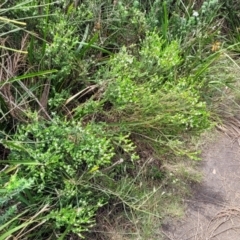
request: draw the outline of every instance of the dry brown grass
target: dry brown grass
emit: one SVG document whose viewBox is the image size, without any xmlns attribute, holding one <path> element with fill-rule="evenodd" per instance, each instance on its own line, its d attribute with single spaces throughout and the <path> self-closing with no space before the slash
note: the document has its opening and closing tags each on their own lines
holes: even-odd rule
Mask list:
<svg viewBox="0 0 240 240">
<path fill-rule="evenodd" d="M 19 73 L 25 68 L 26 62 L 26 54 L 21 53 L 16 51 L 12 52 L 3 48 L 1 48 L 0 79 L 0 95 L 4 101 L 8 109 L 10 115 L 15 119 L 22 121 L 26 121 L 25 114 L 23 113 L 27 110 L 26 101 L 18 102 L 16 98 L 17 93 L 18 93 L 11 80 L 15 77 L 19 75 Z M 21 50 L 23 51 L 27 46 L 27 41 L 28 35 L 24 35 L 26 36 L 21 40 Z M 9 41 L 8 37 L 0 40 L 0 46 L 7 46 Z"/>
</svg>

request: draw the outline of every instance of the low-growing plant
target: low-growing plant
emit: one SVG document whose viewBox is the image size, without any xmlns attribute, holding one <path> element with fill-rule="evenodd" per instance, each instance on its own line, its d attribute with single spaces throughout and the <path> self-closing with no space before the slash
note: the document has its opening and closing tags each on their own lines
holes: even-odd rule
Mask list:
<svg viewBox="0 0 240 240">
<path fill-rule="evenodd" d="M 136 57 L 124 48 L 109 61 L 109 71 L 104 74 L 109 78 L 107 88 L 102 99 L 112 104 L 110 111 L 114 117 L 116 113 L 116 117 L 112 119 L 122 131 L 133 132 L 150 139 L 154 142 L 160 144 L 156 147 L 163 146 L 168 147 L 176 153 L 181 155 L 187 152 L 180 147 L 171 147 L 170 140 L 176 139 L 176 137 L 187 131 L 198 133 L 205 129 L 209 126 L 209 114 L 205 103 L 201 99 L 201 91 L 200 82 L 195 82 L 194 76 L 181 78 L 175 77 L 182 61 L 180 48 L 176 40 L 168 44 L 155 32 L 148 33 L 140 48 L 139 55 Z"/>
<path fill-rule="evenodd" d="M 221 9 L 222 3 L 216 0 L 194 1 L 175 1 L 169 0 L 163 1 L 157 0 L 152 3 L 147 19 L 148 19 L 148 24 L 153 28 L 157 27 L 165 40 L 170 42 L 177 39 L 182 49 L 182 56 L 184 60 L 182 63 L 183 68 L 177 73 L 181 75 L 183 73 L 190 74 L 191 70 L 199 66 L 202 60 L 212 54 L 211 47 L 214 42 L 219 41 L 220 36 L 219 35 L 223 22 L 221 15 Z"/>
<path fill-rule="evenodd" d="M 29 201 L 29 207 L 34 209 L 38 206 L 44 203 L 50 206 L 48 213 L 44 212 L 44 218 L 47 224 L 51 223 L 48 228 L 48 231 L 43 234 L 63 233 L 61 229 L 82 236 L 82 232 L 88 231 L 93 225 L 96 212 L 99 208 L 108 202 L 111 197 L 113 189 L 106 194 L 104 189 L 100 189 L 96 188 L 94 179 L 104 182 L 104 178 L 108 177 L 110 182 L 114 182 L 115 174 L 111 174 L 110 178 L 103 174 L 102 171 L 108 173 L 108 167 L 111 171 L 115 169 L 113 159 L 117 153 L 116 149 L 120 147 L 125 155 L 125 161 L 132 161 L 136 159 L 134 151 L 135 147 L 128 138 L 128 136 L 108 136 L 103 126 L 94 124 L 89 124 L 82 126 L 80 122 L 67 122 L 61 119 L 56 118 L 50 123 L 37 121 L 25 126 L 21 126 L 12 138 L 3 142 L 11 151 L 7 163 L 11 164 L 18 164 L 14 179 L 22 179 L 26 182 L 29 190 L 21 190 L 26 197 L 27 201 L 19 201 L 23 207 Z M 10 189 L 11 182 L 16 183 L 16 181 L 6 181 Z M 7 197 L 10 198 L 12 194 L 7 193 Z M 109 189 L 108 185 L 102 187 Z M 8 212 L 4 213 L 7 217 Z"/>
</svg>

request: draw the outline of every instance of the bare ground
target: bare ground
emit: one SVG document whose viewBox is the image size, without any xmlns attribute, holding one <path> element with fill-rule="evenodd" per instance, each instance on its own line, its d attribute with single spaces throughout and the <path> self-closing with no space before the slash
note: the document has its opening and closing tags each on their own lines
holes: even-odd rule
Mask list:
<svg viewBox="0 0 240 240">
<path fill-rule="evenodd" d="M 213 143 L 208 144 L 203 153 L 202 158 L 203 160 L 199 170 L 203 172 L 204 177 L 202 183 L 194 186 L 194 193 L 192 198 L 185 200 L 186 209 L 184 218 L 180 220 L 168 219 L 163 226 L 162 231 L 166 240 L 229 240 L 240 240 L 240 150 L 238 137 L 231 137 L 219 131 L 215 140 Z"/>
</svg>

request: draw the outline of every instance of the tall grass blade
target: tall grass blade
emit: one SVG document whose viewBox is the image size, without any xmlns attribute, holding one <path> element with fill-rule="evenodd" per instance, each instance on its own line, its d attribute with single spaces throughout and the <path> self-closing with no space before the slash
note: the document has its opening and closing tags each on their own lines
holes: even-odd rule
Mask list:
<svg viewBox="0 0 240 240">
<path fill-rule="evenodd" d="M 162 29 L 162 33 L 165 40 L 168 40 L 168 33 L 169 23 L 168 16 L 167 3 L 165 0 L 163 3 L 163 16 Z"/>
<path fill-rule="evenodd" d="M 12 23 L 20 25 L 26 26 L 26 23 L 25 22 L 21 22 L 16 20 L 12 20 L 4 17 L 0 17 L 0 21 L 3 21 L 5 23 Z"/>
<path fill-rule="evenodd" d="M 4 86 L 6 84 L 16 82 L 20 80 L 31 78 L 39 76 L 43 76 L 49 74 L 57 72 L 57 70 L 47 70 L 45 71 L 41 71 L 34 73 L 25 74 L 21 76 L 15 77 L 6 82 L 1 83 L 0 86 Z"/>
<path fill-rule="evenodd" d="M 0 45 L 0 48 L 4 48 L 3 49 L 11 51 L 20 53 L 25 54 L 29 53 L 26 51 L 19 50 L 11 48 L 10 48 Z"/>
<path fill-rule="evenodd" d="M 14 221 L 18 219 L 27 212 L 30 210 L 25 210 L 25 211 L 21 213 L 15 217 L 10 220 L 6 223 L 1 226 L 0 227 L 0 231 L 1 231 L 9 225 Z M 6 240 L 3 238 L 3 235 L 0 235 L 0 239 L 2 240 Z"/>
<path fill-rule="evenodd" d="M 86 27 L 83 37 L 83 38 L 78 47 L 76 51 L 77 55 L 79 53 L 83 46 L 82 42 L 83 43 L 86 42 L 89 30 L 89 23 Z"/>
</svg>

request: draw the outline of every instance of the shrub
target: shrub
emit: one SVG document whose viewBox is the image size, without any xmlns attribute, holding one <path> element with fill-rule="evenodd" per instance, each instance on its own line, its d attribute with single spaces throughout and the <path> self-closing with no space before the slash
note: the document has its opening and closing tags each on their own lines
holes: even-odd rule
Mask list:
<svg viewBox="0 0 240 240">
<path fill-rule="evenodd" d="M 30 198 L 24 189 L 21 190 L 28 200 L 30 207 L 34 209 L 38 206 L 44 203 L 50 206 L 48 213 L 44 212 L 45 224 L 51 223 L 48 227 L 48 234 L 59 233 L 63 233 L 62 229 L 76 234 L 82 237 L 82 232 L 86 232 L 93 226 L 96 212 L 100 207 L 107 203 L 111 196 L 100 189 L 95 188 L 94 179 L 97 177 L 99 181 L 104 181 L 104 178 L 109 178 L 100 172 L 110 166 L 116 153 L 116 147 L 120 147 L 128 154 L 129 159 L 135 160 L 134 150 L 135 148 L 127 136 L 116 136 L 109 137 L 104 128 L 104 126 L 93 124 L 82 125 L 78 122 L 68 122 L 57 118 L 53 121 L 48 123 L 39 121 L 24 126 L 20 126 L 11 141 L 5 141 L 5 145 L 12 151 L 8 159 L 8 163 L 17 163 L 21 164 L 14 176 L 19 179 L 27 178 Z M 13 181 L 8 181 L 9 187 Z M 108 188 L 111 186 L 105 185 L 104 188 Z M 115 174 L 111 176 L 115 179 Z M 21 205 L 25 205 L 23 201 Z"/>
<path fill-rule="evenodd" d="M 121 51 L 112 58 L 108 63 L 109 71 L 105 72 L 105 78 L 108 85 L 101 101 L 110 102 L 113 107 L 108 111 L 111 113 L 105 113 L 107 118 L 111 115 L 111 121 L 115 121 L 119 132 L 124 131 L 135 134 L 157 143 L 155 150 L 157 154 L 160 145 L 168 148 L 168 140 L 175 139 L 181 140 L 181 134 L 187 131 L 198 133 L 205 129 L 209 126 L 209 114 L 205 102 L 201 100 L 201 89 L 199 81 L 197 82 L 194 75 L 189 77 L 176 77 L 182 60 L 179 44 L 175 41 L 168 43 L 160 37 L 156 32 L 148 33 L 146 37 L 139 48 L 139 55 L 135 56 L 123 47 Z M 182 144 L 183 150 L 170 148 L 169 150 L 177 154 L 187 153 Z"/>
</svg>

